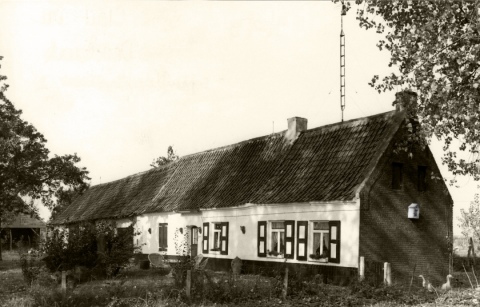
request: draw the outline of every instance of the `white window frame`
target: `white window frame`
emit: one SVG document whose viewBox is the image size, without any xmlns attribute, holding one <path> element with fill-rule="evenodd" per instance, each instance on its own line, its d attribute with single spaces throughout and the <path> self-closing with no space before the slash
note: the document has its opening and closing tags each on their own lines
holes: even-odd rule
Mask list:
<svg viewBox="0 0 480 307">
<path fill-rule="evenodd" d="M 328 236 L 327 249 L 328 249 L 330 245 L 330 239 L 329 222 L 328 220 L 311 220 L 313 221 L 309 221 L 309 246 L 308 261 L 317 262 L 328 263 L 329 254 L 327 250 L 327 254 L 324 258 L 316 259 L 311 257 L 311 255 L 316 255 L 315 243 L 314 239 L 315 235 L 316 234 L 320 233 L 320 239 L 322 243 L 324 239 L 324 236 L 326 233 L 329 237 Z M 318 223 L 319 222 L 328 224 L 326 229 L 318 230 L 314 230 L 314 223 Z M 320 250 L 319 254 L 322 255 L 324 251 L 324 247 L 323 244 L 320 244 Z"/>
<path fill-rule="evenodd" d="M 221 230 L 222 230 L 221 226 L 221 222 L 213 222 L 211 223 L 212 227 L 212 232 L 211 230 L 212 236 L 212 241 L 210 251 L 212 253 L 220 253 L 221 247 Z M 217 242 L 216 242 L 215 237 L 215 234 L 219 234 L 217 236 Z M 217 224 L 219 228 L 217 230 Z M 217 243 L 217 247 L 216 244 Z"/>
<path fill-rule="evenodd" d="M 285 254 L 286 243 L 285 240 L 285 224 L 284 226 L 285 221 L 283 220 L 270 220 L 272 221 L 268 221 L 267 228 L 268 231 L 267 236 L 267 251 L 266 256 L 272 258 L 284 258 Z M 273 239 L 273 232 L 274 232 L 278 233 L 278 237 L 279 243 L 277 246 L 277 251 L 273 251 L 272 249 Z M 275 222 L 279 222 L 283 223 L 284 227 L 280 229 L 273 229 L 273 223 L 277 223 Z M 281 235 L 283 232 L 283 252 L 281 252 Z M 273 254 L 274 252 L 278 253 L 277 255 Z"/>
</svg>

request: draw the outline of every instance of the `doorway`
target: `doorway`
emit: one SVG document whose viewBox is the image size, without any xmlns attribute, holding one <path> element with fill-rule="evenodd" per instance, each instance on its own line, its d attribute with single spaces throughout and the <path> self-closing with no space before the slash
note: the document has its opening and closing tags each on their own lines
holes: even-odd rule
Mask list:
<svg viewBox="0 0 480 307">
<path fill-rule="evenodd" d="M 191 229 L 191 242 L 190 251 L 190 255 L 192 259 L 197 256 L 198 252 L 198 229 L 196 226 L 192 226 Z"/>
</svg>

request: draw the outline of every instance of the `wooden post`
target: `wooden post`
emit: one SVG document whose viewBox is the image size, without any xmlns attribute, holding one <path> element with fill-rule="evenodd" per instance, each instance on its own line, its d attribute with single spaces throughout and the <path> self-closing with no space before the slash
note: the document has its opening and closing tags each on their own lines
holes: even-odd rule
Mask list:
<svg viewBox="0 0 480 307">
<path fill-rule="evenodd" d="M 186 283 L 186 294 L 189 299 L 190 299 L 191 291 L 191 270 L 187 270 Z"/>
<path fill-rule="evenodd" d="M 282 296 L 284 300 L 286 300 L 288 287 L 288 268 L 289 267 L 285 268 L 284 285 L 282 292 Z"/>
<path fill-rule="evenodd" d="M 415 273 L 416 267 L 417 264 L 415 262 L 413 269 L 411 278 L 409 288 L 409 292 L 408 292 L 409 294 L 413 283 Z"/>
<path fill-rule="evenodd" d="M 61 290 L 64 292 L 66 292 L 66 271 L 62 271 L 61 274 Z"/>
<path fill-rule="evenodd" d="M 392 282 L 391 279 L 391 267 L 390 263 L 386 262 L 384 264 L 384 281 L 387 286 L 390 286 Z"/>
<path fill-rule="evenodd" d="M 365 276 L 365 267 L 364 256 L 361 256 L 359 262 L 359 279 L 360 281 L 364 280 Z"/>
</svg>

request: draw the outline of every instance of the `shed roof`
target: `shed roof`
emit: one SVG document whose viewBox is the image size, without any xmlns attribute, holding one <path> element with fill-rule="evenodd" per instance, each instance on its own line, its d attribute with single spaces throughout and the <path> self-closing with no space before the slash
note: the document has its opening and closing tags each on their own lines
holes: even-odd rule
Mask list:
<svg viewBox="0 0 480 307">
<path fill-rule="evenodd" d="M 247 203 L 264 204 L 322 201 L 347 201 L 355 198 L 361 185 L 366 179 L 389 144 L 403 119 L 403 113 L 394 111 L 316 128 L 302 132 L 292 144 L 284 138 L 285 131 L 182 157 L 177 161 L 167 165 L 115 181 L 92 187 L 74 201 L 53 223 L 61 223 L 108 218 L 116 218 L 152 212 L 179 211 L 240 206 Z"/>
<path fill-rule="evenodd" d="M 33 217 L 28 214 L 27 214 L 20 213 L 16 215 L 14 220 L 7 224 L 6 225 L 2 225 L 2 227 L 6 229 L 21 228 L 46 228 L 46 223 L 40 219 L 35 217 Z"/>
</svg>

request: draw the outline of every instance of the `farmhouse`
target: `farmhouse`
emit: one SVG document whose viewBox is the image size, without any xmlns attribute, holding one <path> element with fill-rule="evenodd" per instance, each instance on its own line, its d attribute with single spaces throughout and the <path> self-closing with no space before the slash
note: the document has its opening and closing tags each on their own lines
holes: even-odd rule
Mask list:
<svg viewBox="0 0 480 307">
<path fill-rule="evenodd" d="M 281 132 L 186 156 L 173 163 L 115 181 L 93 186 L 71 204 L 52 224 L 60 225 L 107 220 L 114 221 L 118 228 L 127 227 L 133 220 L 140 233 L 133 238 L 135 244 L 142 244 L 142 254 L 158 252 L 171 256 L 177 255 L 176 242 L 185 239 L 189 242 L 187 252 L 194 256 L 199 253 L 209 258 L 209 268 L 229 268 L 231 260 L 239 256 L 248 268 L 274 265 L 286 262 L 294 268 L 307 266 L 309 272 L 323 274 L 333 279 L 337 276 L 354 276 L 358 273 L 359 257 L 364 256 L 366 261 L 391 262 L 393 279 L 410 277 L 415 265 L 417 274 L 428 274 L 432 280 L 442 280 L 448 273 L 450 239 L 452 235 L 452 200 L 429 148 L 412 148 L 413 156 L 397 151 L 397 144 L 412 122 L 402 110 L 398 110 L 311 129 L 307 129 L 307 119 L 296 117 L 288 119 L 288 129 Z"/>
</svg>

